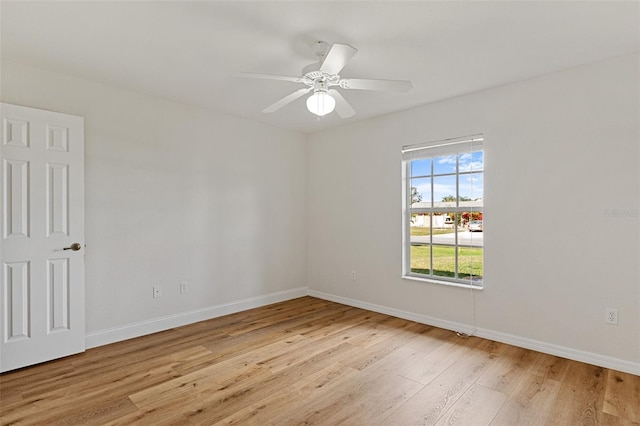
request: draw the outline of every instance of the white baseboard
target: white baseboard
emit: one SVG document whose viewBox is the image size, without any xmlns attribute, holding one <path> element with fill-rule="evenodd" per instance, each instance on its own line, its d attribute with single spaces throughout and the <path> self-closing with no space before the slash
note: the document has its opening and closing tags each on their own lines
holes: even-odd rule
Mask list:
<svg viewBox="0 0 640 426">
<path fill-rule="evenodd" d="M 86 334 L 85 341 L 87 349 L 146 335 L 193 323 L 276 303 L 308 295 L 308 289 L 304 287 L 277 292 L 224 304 L 169 316 L 163 317 L 98 331 Z"/>
<path fill-rule="evenodd" d="M 308 290 L 308 295 L 314 297 L 393 316 L 445 329 L 472 334 L 484 338 L 548 354 L 607 368 L 640 376 L 640 362 L 634 362 L 611 357 L 526 338 L 486 329 L 474 328 L 470 325 L 443 320 L 427 316 L 397 309 L 325 293 L 312 290 Z"/>
</svg>

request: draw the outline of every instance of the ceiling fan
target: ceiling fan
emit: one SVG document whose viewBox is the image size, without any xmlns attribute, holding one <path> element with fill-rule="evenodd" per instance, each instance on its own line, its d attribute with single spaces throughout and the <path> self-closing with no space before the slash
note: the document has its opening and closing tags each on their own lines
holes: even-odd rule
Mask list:
<svg viewBox="0 0 640 426">
<path fill-rule="evenodd" d="M 306 104 L 309 111 L 318 116 L 323 116 L 335 110 L 341 118 L 347 118 L 354 115 L 355 111 L 335 87 L 344 89 L 407 92 L 413 87 L 411 81 L 349 78 L 342 78 L 339 74 L 351 58 L 356 54 L 358 50 L 349 45 L 336 43 L 330 47 L 325 41 L 319 41 L 311 45 L 319 61 L 303 68 L 301 77 L 253 73 L 240 73 L 241 77 L 277 80 L 301 83 L 306 86 L 286 96 L 273 104 L 262 110 L 263 113 L 272 113 L 312 91 L 312 95 L 307 98 Z"/>
</svg>

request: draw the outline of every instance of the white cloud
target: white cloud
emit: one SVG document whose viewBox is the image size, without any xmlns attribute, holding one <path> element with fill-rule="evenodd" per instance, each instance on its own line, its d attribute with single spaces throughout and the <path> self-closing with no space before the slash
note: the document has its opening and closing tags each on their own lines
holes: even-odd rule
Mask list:
<svg viewBox="0 0 640 426">
<path fill-rule="evenodd" d="M 471 161 L 473 162 L 465 163 L 460 163 L 459 166 L 459 171 L 461 172 L 474 171 L 478 171 L 483 170 L 483 161 Z"/>
</svg>

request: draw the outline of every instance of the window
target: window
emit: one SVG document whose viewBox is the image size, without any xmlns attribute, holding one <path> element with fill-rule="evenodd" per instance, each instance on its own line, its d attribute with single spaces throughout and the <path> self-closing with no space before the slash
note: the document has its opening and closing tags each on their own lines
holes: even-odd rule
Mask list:
<svg viewBox="0 0 640 426">
<path fill-rule="evenodd" d="M 403 178 L 404 182 L 403 213 L 403 277 L 421 279 L 443 283 L 482 287 L 483 273 L 483 228 L 484 154 L 482 148 L 483 136 L 475 136 L 403 147 Z"/>
</svg>

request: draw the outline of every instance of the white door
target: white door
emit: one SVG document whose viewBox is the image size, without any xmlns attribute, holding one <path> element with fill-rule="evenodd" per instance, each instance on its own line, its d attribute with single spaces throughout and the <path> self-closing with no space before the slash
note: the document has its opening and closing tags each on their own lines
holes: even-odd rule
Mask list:
<svg viewBox="0 0 640 426">
<path fill-rule="evenodd" d="M 85 351 L 84 260 L 84 118 L 3 103 L 0 106 L 1 116 L 1 181 L 0 196 L 2 207 L 0 262 L 2 266 L 0 301 L 0 373 L 80 352 Z"/>
</svg>

